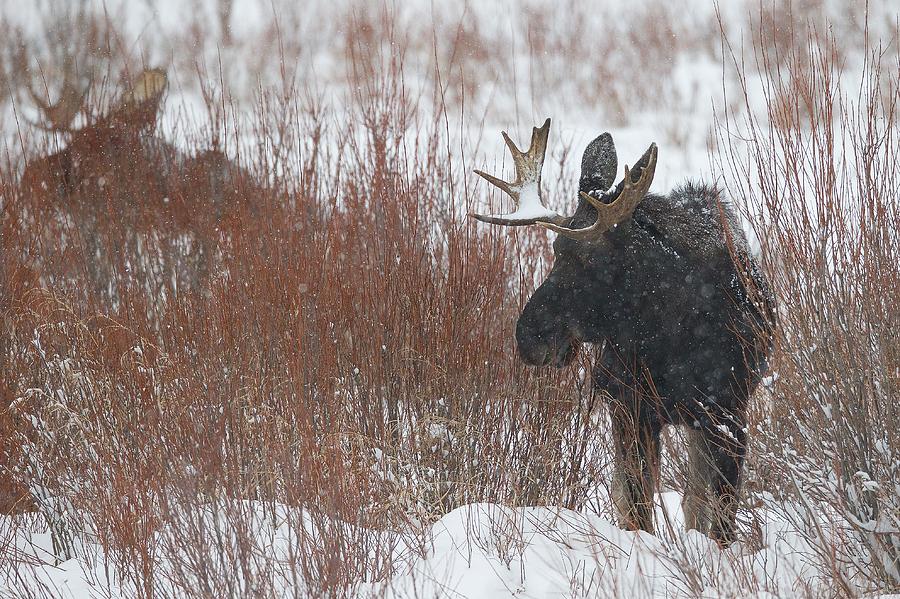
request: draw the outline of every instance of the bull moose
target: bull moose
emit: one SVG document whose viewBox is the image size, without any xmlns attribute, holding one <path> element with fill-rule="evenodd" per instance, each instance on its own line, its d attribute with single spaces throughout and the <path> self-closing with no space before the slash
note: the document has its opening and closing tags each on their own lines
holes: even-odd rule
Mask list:
<svg viewBox="0 0 900 599">
<path fill-rule="evenodd" d="M 121 82 L 118 96 L 106 113 L 78 129 L 72 126 L 77 116 L 85 111 L 86 89 L 71 82 L 76 78 L 67 73 L 58 99 L 54 104 L 28 86 L 31 97 L 44 119 L 40 126 L 68 140 L 64 148 L 29 160 L 22 177 L 23 188 L 42 216 L 42 224 L 55 215 L 63 215 L 84 243 L 88 273 L 99 290 L 109 288 L 115 260 L 144 262 L 157 279 L 169 280 L 171 268 L 183 275 L 188 286 L 196 289 L 207 276 L 216 252 L 217 232 L 245 225 L 254 211 L 249 198 L 262 196 L 262 191 L 247 172 L 218 149 L 208 149 L 192 155 L 181 151 L 156 132 L 157 117 L 168 84 L 165 70 L 150 67 Z M 105 248 L 98 241 L 109 231 L 121 232 L 123 238 L 118 242 L 108 240 Z M 148 241 L 169 244 L 155 255 L 150 255 Z M 194 265 L 168 264 L 181 255 Z M 120 256 L 107 256 L 110 245 Z"/>
<path fill-rule="evenodd" d="M 542 199 L 541 174 L 550 126 L 550 119 L 534 130 L 528 151 L 520 151 L 506 133 L 502 134 L 514 161 L 516 179 L 511 183 L 480 171 L 474 171 L 516 201 L 514 213 L 470 216 L 487 223 L 510 226 L 540 225 L 556 232 L 553 267 L 546 279 L 531 295 L 516 324 L 518 354 L 528 365 L 562 367 L 571 363 L 583 343 L 597 344 L 599 358 L 593 368 L 594 388 L 609 399 L 615 463 L 612 497 L 622 527 L 653 532 L 653 495 L 659 464 L 661 428 L 669 424 L 688 427 L 689 474 L 683 504 L 687 528 L 705 532 L 724 546 L 735 540 L 735 514 L 747 441 L 746 416 L 748 402 L 765 368 L 772 315 L 763 282 L 734 213 L 713 186 L 687 183 L 665 195 L 649 194 L 659 151 L 654 143 L 614 188 L 618 157 L 609 132 L 590 142 L 583 155 L 579 204 L 573 216 L 563 216 L 546 207 Z"/>
</svg>

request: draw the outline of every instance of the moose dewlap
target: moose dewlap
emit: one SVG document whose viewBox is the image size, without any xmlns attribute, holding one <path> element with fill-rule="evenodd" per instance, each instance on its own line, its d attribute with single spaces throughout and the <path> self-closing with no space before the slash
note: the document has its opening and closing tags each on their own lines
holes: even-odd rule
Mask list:
<svg viewBox="0 0 900 599">
<path fill-rule="evenodd" d="M 617 158 L 611 134 L 605 133 L 589 144 L 583 156 L 579 205 L 573 216 L 560 215 L 545 206 L 541 194 L 541 173 L 550 126 L 550 119 L 534 130 L 530 146 L 524 153 L 503 133 L 515 166 L 515 181 L 507 182 L 480 171 L 475 172 L 513 198 L 518 208 L 510 214 L 471 216 L 486 223 L 511 226 L 540 225 L 559 233 L 554 243 L 555 264 L 546 279 L 531 296 L 517 322 L 516 337 L 520 356 L 529 365 L 569 365 L 583 342 L 597 344 L 601 349 L 593 371 L 594 387 L 609 399 L 616 463 L 613 497 L 622 527 L 653 532 L 652 499 L 658 471 L 661 427 L 670 424 L 689 426 L 689 473 L 684 500 L 687 527 L 704 531 L 724 545 L 734 540 L 737 499 L 746 444 L 745 418 L 748 401 L 765 367 L 772 313 L 761 277 L 730 207 L 712 186 L 685 184 L 665 196 L 648 193 L 657 163 L 658 148 L 654 143 L 614 188 Z"/>
</svg>

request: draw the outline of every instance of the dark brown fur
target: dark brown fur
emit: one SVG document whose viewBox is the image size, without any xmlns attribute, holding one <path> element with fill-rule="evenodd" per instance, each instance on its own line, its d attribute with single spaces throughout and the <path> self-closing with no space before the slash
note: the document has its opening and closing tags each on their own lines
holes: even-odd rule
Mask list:
<svg viewBox="0 0 900 599">
<path fill-rule="evenodd" d="M 746 446 L 746 412 L 748 401 L 764 370 L 767 350 L 764 331 L 770 318 L 750 299 L 762 286 L 734 216 L 712 186 L 686 184 L 665 196 L 647 194 L 629 219 L 592 241 L 579 241 L 560 235 L 554 243 L 555 263 L 545 282 L 532 294 L 517 323 L 517 343 L 522 358 L 531 365 L 568 365 L 583 342 L 601 345 L 601 357 L 594 370 L 595 388 L 609 398 L 617 466 L 614 497 L 623 526 L 653 531 L 652 496 L 658 469 L 660 431 L 668 423 L 691 428 L 691 468 L 695 475 L 688 483 L 685 505 L 689 527 L 705 530 L 724 545 L 734 540 L 735 510 Z M 585 153 L 580 191 L 607 190 L 616 170 L 613 140 L 607 133 L 594 141 Z M 594 221 L 595 208 L 582 201 L 569 227 L 586 227 Z M 748 268 L 736 267 L 735 254 Z M 747 290 L 748 279 L 757 289 Z M 636 178 L 642 165 L 634 168 Z"/>
</svg>

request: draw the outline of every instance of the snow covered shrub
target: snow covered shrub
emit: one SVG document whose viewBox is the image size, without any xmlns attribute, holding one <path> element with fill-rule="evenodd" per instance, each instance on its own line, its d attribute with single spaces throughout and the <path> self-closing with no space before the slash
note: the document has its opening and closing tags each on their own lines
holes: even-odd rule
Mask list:
<svg viewBox="0 0 900 599">
<path fill-rule="evenodd" d="M 217 268 L 199 289 L 185 289 L 164 270 L 133 267 L 163 253 L 182 232 L 162 219 L 153 229 L 130 230 L 128 221 L 105 220 L 95 239 L 83 239 L 65 218 L 29 219 L 20 236 L 4 240 L 10 265 L 40 275 L 26 280 L 6 307 L 2 378 L 13 394 L 19 434 L 14 453 L 18 473 L 61 540 L 55 550 L 58 561 L 101 547 L 113 578 L 144 597 L 196 585 L 222 597 L 235 593 L 242 582 L 226 576 L 234 563 L 269 580 L 277 559 L 256 534 L 261 514 L 297 508 L 287 525 L 300 535 L 288 544 L 294 558 L 284 575 L 318 583 L 317 595 L 341 595 L 360 583 L 389 576 L 393 555 L 380 531 L 399 526 L 418 533 L 446 512 L 470 502 L 580 505 L 603 481 L 592 461 L 604 439 L 592 417 L 582 374 L 526 373 L 515 360 L 511 325 L 546 246 L 545 236 L 477 232 L 462 216 L 462 205 L 475 202 L 463 168 L 455 169 L 439 106 L 434 121 L 418 122 L 411 109 L 410 93 L 396 70 L 369 82 L 370 92 L 350 95 L 346 109 L 326 109 L 291 86 L 261 96 L 249 121 L 256 143 L 242 145 L 249 170 L 268 184 L 266 196 L 254 198 L 253 220 L 196 232 L 217 241 Z M 98 293 L 90 283 L 89 264 L 98 251 L 108 258 L 116 294 Z M 13 215 L 34 215 L 34 196 L 22 193 L 9 207 Z M 211 110 L 212 135 L 231 128 L 232 113 Z M 117 244 L 124 234 L 140 243 Z M 209 98 L 228 97 L 218 89 Z"/>
<path fill-rule="evenodd" d="M 899 53 L 864 39 L 865 48 L 857 64 L 847 65 L 832 36 L 811 34 L 802 40 L 792 39 L 777 63 L 757 46 L 761 90 L 767 106 L 765 121 L 750 117 L 738 128 L 746 134 L 746 147 L 735 141 L 733 121 L 720 122 L 727 185 L 740 197 L 758 240 L 767 277 L 779 306 L 769 387 L 755 433 L 762 446 L 752 462 L 765 490 L 759 496 L 773 508 L 785 502 L 786 514 L 817 551 L 820 574 L 843 596 L 878 588 L 900 588 L 900 347 L 896 333 L 900 324 L 900 170 L 900 130 L 897 125 Z M 744 91 L 758 82 L 741 72 Z"/>
</svg>

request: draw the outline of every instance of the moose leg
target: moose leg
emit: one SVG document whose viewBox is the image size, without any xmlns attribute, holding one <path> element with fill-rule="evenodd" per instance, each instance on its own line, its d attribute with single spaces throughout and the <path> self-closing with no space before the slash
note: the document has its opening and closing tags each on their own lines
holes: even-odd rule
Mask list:
<svg viewBox="0 0 900 599">
<path fill-rule="evenodd" d="M 612 489 L 612 498 L 618 514 L 620 526 L 629 530 L 642 530 L 653 533 L 653 497 L 656 475 L 658 471 L 660 445 L 659 440 L 659 430 L 655 430 L 651 425 L 644 423 L 627 409 L 617 406 L 612 409 L 612 428 L 615 456 L 615 468 Z"/>
<path fill-rule="evenodd" d="M 712 492 L 710 496 L 710 536 L 722 546 L 729 546 L 735 539 L 735 522 L 738 493 L 740 487 L 742 466 L 746 448 L 746 434 L 741 426 L 723 424 L 706 432 L 706 442 L 709 447 L 712 468 L 710 484 Z"/>
<path fill-rule="evenodd" d="M 708 444 L 704 435 L 701 431 L 695 428 L 690 428 L 687 434 L 688 454 L 688 468 L 686 485 L 682 503 L 686 529 L 699 531 L 705 534 L 709 532 L 710 522 L 709 503 L 710 499 L 712 475 L 714 471 Z"/>
<path fill-rule="evenodd" d="M 87 274 L 90 280 L 96 299 L 107 305 L 113 298 L 114 290 L 114 268 L 112 264 L 113 257 L 103 243 L 103 239 L 109 239 L 108 235 L 101 235 L 101 224 L 97 216 L 89 215 L 80 225 L 80 233 L 83 245 L 83 257 L 85 262 Z"/>
<path fill-rule="evenodd" d="M 204 287 L 208 280 L 209 270 L 209 249 L 206 237 L 209 233 L 204 230 L 195 233 L 193 238 L 190 243 L 194 252 L 194 261 L 192 264 L 190 253 L 185 252 L 185 262 L 184 271 L 189 279 L 189 283 L 191 291 L 196 292 L 203 291 Z"/>
</svg>

